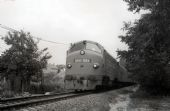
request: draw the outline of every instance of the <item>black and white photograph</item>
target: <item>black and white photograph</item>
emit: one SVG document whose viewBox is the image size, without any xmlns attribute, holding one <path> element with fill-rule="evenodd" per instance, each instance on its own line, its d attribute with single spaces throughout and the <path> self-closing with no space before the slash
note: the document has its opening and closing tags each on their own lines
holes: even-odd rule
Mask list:
<svg viewBox="0 0 170 111">
<path fill-rule="evenodd" d="M 170 109 L 170 0 L 0 0 L 0 111 L 169 111 Z"/>
</svg>

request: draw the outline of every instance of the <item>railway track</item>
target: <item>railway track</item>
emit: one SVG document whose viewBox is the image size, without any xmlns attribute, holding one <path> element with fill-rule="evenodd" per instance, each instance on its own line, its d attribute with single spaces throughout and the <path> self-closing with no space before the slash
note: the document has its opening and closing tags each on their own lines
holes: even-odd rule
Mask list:
<svg viewBox="0 0 170 111">
<path fill-rule="evenodd" d="M 34 99 L 39 98 L 50 97 L 60 95 L 72 93 L 73 92 L 65 92 L 61 93 L 55 93 L 46 95 L 44 94 L 35 95 L 31 96 L 21 97 L 10 98 L 0 99 L 0 104 L 7 104 L 13 102 L 18 102 L 26 100 Z"/>
<path fill-rule="evenodd" d="M 68 99 L 81 96 L 95 93 L 99 93 L 106 92 L 112 90 L 120 89 L 126 87 L 132 86 L 135 84 L 131 85 L 133 84 L 129 85 L 127 85 L 116 87 L 118 88 L 113 88 L 105 90 L 93 91 L 95 90 L 91 91 L 81 92 L 77 93 L 73 92 L 68 92 L 58 93 L 47 95 L 39 95 L 27 97 L 10 98 L 8 99 L 0 99 L 0 111 L 7 111 L 11 110 L 12 111 L 16 109 L 20 109 L 28 106 L 33 106 L 38 105 L 45 104 L 53 102 L 55 102 Z"/>
<path fill-rule="evenodd" d="M 92 91 L 88 91 L 88 92 L 77 93 L 71 92 L 60 93 L 48 95 L 41 95 L 37 96 L 23 97 L 17 98 L 5 99 L 1 99 L 0 102 L 0 111 L 6 111 L 16 109 L 22 108 L 28 106 L 38 105 L 47 103 L 59 101 L 64 100 L 71 98 L 72 98 L 85 95 L 91 94 L 93 93 Z"/>
</svg>

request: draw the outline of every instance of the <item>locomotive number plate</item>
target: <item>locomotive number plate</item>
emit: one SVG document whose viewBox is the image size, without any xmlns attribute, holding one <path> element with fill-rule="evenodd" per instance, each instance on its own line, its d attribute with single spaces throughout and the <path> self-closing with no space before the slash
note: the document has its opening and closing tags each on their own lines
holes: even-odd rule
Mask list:
<svg viewBox="0 0 170 111">
<path fill-rule="evenodd" d="M 82 59 L 75 59 L 75 63 L 90 63 L 92 61 L 89 59 L 84 58 Z"/>
</svg>

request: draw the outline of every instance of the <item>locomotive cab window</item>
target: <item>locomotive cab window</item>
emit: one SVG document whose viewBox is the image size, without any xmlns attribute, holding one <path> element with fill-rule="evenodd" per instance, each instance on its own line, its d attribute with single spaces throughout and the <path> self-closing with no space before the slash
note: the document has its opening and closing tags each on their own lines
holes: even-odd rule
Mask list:
<svg viewBox="0 0 170 111">
<path fill-rule="evenodd" d="M 101 53 L 101 50 L 97 44 L 87 43 L 86 44 L 86 49 L 90 50 Z"/>
</svg>

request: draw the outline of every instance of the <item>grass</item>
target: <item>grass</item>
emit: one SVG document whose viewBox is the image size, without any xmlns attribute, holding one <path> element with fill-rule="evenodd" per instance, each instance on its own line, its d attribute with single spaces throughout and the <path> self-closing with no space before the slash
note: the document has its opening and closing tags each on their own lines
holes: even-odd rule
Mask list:
<svg viewBox="0 0 170 111">
<path fill-rule="evenodd" d="M 146 98 L 147 99 L 152 98 L 150 99 L 155 98 L 159 98 L 160 99 L 166 97 L 170 97 L 169 93 L 165 92 L 166 91 L 161 91 L 161 88 L 159 91 L 157 88 L 157 90 L 153 88 L 153 89 L 146 90 L 145 88 L 139 87 L 138 90 L 137 90 L 129 96 L 132 98 L 141 98 L 145 99 Z"/>
<path fill-rule="evenodd" d="M 170 96 L 161 94 L 157 95 L 159 94 L 156 95 L 152 93 L 150 93 L 146 90 L 140 87 L 137 90 L 132 93 L 129 93 L 130 101 L 128 105 L 129 110 L 132 111 L 130 110 L 135 111 L 141 110 L 144 111 L 142 110 L 147 111 L 169 111 L 170 107 L 169 105 L 170 101 Z M 127 92 L 126 89 L 125 92 Z"/>
<path fill-rule="evenodd" d="M 1 97 L 4 98 L 10 98 L 15 96 L 15 93 L 14 92 L 9 90 L 4 90 L 6 91 L 1 92 Z"/>
</svg>

